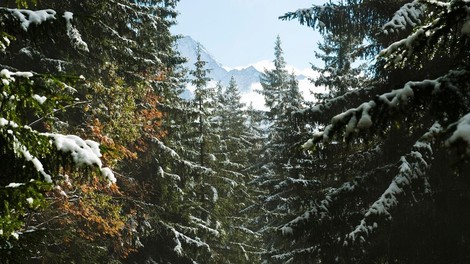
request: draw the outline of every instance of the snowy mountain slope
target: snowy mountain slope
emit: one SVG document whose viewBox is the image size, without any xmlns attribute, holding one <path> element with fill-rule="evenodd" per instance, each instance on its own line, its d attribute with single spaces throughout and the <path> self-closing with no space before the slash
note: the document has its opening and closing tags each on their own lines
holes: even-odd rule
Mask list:
<svg viewBox="0 0 470 264">
<path fill-rule="evenodd" d="M 228 71 L 217 61 L 213 57 L 205 48 L 203 45 L 193 39 L 189 36 L 186 36 L 181 39 L 179 39 L 176 46 L 178 51 L 188 60 L 185 66 L 191 70 L 194 69 L 194 63 L 196 62 L 197 54 L 197 47 L 199 44 L 201 55 L 201 59 L 207 62 L 206 68 L 211 70 L 209 77 L 216 81 L 220 81 L 222 85 L 227 86 L 232 76 L 235 78 L 241 92 L 242 93 L 250 91 L 251 84 L 258 82 L 261 73 L 252 66 L 242 69 L 235 69 Z"/>
<path fill-rule="evenodd" d="M 176 42 L 176 48 L 187 61 L 184 66 L 192 71 L 197 58 L 197 48 L 199 44 L 202 60 L 207 62 L 206 68 L 211 70 L 209 77 L 216 82 L 220 81 L 223 86 L 227 86 L 232 76 L 233 76 L 239 88 L 242 98 L 246 103 L 253 102 L 253 105 L 257 108 L 262 108 L 264 103 L 262 96 L 254 92 L 254 89 L 261 89 L 260 80 L 260 76 L 265 68 L 269 69 L 273 67 L 271 61 L 262 61 L 253 65 L 249 65 L 244 67 L 238 67 L 234 69 L 229 69 L 217 61 L 203 45 L 189 36 L 185 36 Z M 312 77 L 314 74 L 312 71 L 307 73 L 297 75 L 299 86 L 305 98 L 309 98 L 310 94 L 309 91 L 312 90 L 319 92 L 317 88 L 309 82 L 308 77 Z M 192 98 L 191 87 L 181 95 L 184 98 Z M 295 73 L 304 73 L 305 70 L 301 72 L 296 70 Z M 288 67 L 290 72 L 291 70 L 292 67 Z"/>
<path fill-rule="evenodd" d="M 194 64 L 197 58 L 197 48 L 199 44 L 199 48 L 200 46 L 201 59 L 206 62 L 206 68 L 211 70 L 209 78 L 210 77 L 215 80 L 219 80 L 228 73 L 227 72 L 220 63 L 216 61 L 210 53 L 206 50 L 204 46 L 190 37 L 186 36 L 177 41 L 176 46 L 177 50 L 181 53 L 181 55 L 187 59 L 187 61 L 185 65 L 188 69 L 192 70 L 195 68 Z"/>
</svg>

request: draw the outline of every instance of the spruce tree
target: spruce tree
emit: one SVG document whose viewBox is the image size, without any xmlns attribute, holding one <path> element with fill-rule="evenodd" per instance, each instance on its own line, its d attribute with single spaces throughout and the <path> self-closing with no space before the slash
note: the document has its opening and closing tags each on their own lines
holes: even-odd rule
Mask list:
<svg viewBox="0 0 470 264">
<path fill-rule="evenodd" d="M 464 134 L 469 109 L 468 100 L 468 51 L 464 47 L 468 37 L 466 30 L 467 3 L 463 1 L 439 2 L 417 1 L 403 3 L 391 10 L 386 6 L 378 6 L 371 2 L 346 1 L 333 6 L 329 4 L 323 8 L 334 18 L 334 13 L 348 12 L 342 24 L 325 16 L 318 6 L 286 15 L 296 17 L 312 26 L 321 25 L 331 32 L 343 28 L 355 28 L 359 30 L 358 35 L 370 36 L 374 41 L 371 45 L 383 49 L 367 56 L 379 56 L 374 68 L 373 81 L 370 85 L 334 98 L 299 114 L 303 118 L 324 123 L 324 128 L 303 145 L 314 157 L 315 179 L 319 181 L 319 188 L 311 192 L 310 199 L 304 199 L 304 211 L 278 228 L 286 242 L 294 242 L 269 258 L 274 261 L 300 263 L 464 263 L 468 260 L 467 244 L 461 237 L 469 234 L 461 219 L 467 219 L 468 181 L 464 175 L 468 174 L 468 142 Z"/>
<path fill-rule="evenodd" d="M 51 239 L 54 227 L 64 226 L 58 221 L 68 221 L 66 209 L 61 207 L 68 198 L 70 189 L 95 188 L 108 191 L 93 194 L 101 201 L 82 203 L 83 207 L 92 210 L 98 207 L 104 211 L 93 211 L 87 216 L 92 217 L 99 222 L 91 221 L 85 216 L 77 221 L 84 220 L 90 227 L 79 230 L 96 239 L 106 232 L 109 237 L 120 240 L 119 228 L 123 225 L 123 219 L 114 215 L 120 207 L 108 202 L 110 197 L 105 192 L 112 192 L 116 180 L 112 171 L 104 166 L 99 142 L 86 140 L 74 135 L 60 133 L 56 128 L 57 123 L 65 123 L 58 118 L 58 113 L 81 103 L 75 98 L 77 90 L 71 87 L 80 85 L 83 80 L 78 76 L 68 76 L 45 70 L 37 72 L 38 64 L 23 64 L 21 57 L 29 48 L 41 45 L 41 33 L 50 31 L 49 40 L 59 42 L 66 33 L 68 23 L 67 18 L 62 21 L 56 20 L 56 10 L 39 10 L 17 9 L 14 5 L 9 8 L 0 6 L 3 44 L 0 53 L 2 102 L 0 113 L 2 122 L 1 129 L 2 153 L 1 162 L 3 166 L 1 183 L 2 208 L 0 209 L 2 261 L 6 263 L 21 261 L 28 261 L 38 258 L 48 259 L 45 255 L 59 240 Z M 81 256 L 69 256 L 68 260 L 77 259 L 96 261 L 101 258 L 103 254 L 92 256 L 86 253 Z M 94 245 L 111 245 L 105 241 L 100 241 Z M 21 7 L 28 7 L 27 3 L 22 0 Z M 109 181 L 100 180 L 100 175 L 105 176 Z M 103 232 L 91 233 L 100 228 Z M 51 46 L 60 49 L 60 44 Z M 100 221 L 107 220 L 104 226 Z M 54 30 L 56 26 L 63 30 Z M 22 52 L 16 52 L 21 48 Z"/>
</svg>

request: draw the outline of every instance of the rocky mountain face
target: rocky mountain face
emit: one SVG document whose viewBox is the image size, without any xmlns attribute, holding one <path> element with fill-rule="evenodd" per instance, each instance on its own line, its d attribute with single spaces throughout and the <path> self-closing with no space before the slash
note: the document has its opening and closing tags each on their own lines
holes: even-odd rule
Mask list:
<svg viewBox="0 0 470 264">
<path fill-rule="evenodd" d="M 258 109 L 264 109 L 264 100 L 263 96 L 254 90 L 262 89 L 260 82 L 260 77 L 263 70 L 261 65 L 264 65 L 266 61 L 262 61 L 254 65 L 235 69 L 229 69 L 217 61 L 203 45 L 193 39 L 189 36 L 185 36 L 177 41 L 176 48 L 187 61 L 184 66 L 190 70 L 195 68 L 194 64 L 197 58 L 197 49 L 199 45 L 202 60 L 206 62 L 206 68 L 211 70 L 209 76 L 214 82 L 220 82 L 225 87 L 227 87 L 232 76 L 234 77 L 240 91 L 241 97 L 241 101 L 247 105 L 251 104 Z M 300 74 L 296 76 L 299 83 L 299 88 L 305 99 L 310 100 L 314 100 L 310 92 L 310 91 L 321 92 L 325 92 L 324 88 L 314 86 L 310 81 L 307 76 Z M 182 98 L 189 99 L 194 98 L 191 85 L 188 85 L 186 90 L 181 96 Z"/>
<path fill-rule="evenodd" d="M 188 60 L 185 66 L 190 70 L 194 69 L 194 64 L 196 61 L 198 44 L 200 48 L 201 59 L 207 62 L 206 68 L 211 70 L 209 77 L 216 81 L 220 81 L 222 85 L 227 86 L 232 76 L 233 76 L 238 85 L 241 93 L 246 93 L 251 91 L 252 84 L 259 82 L 261 73 L 255 68 L 251 66 L 241 69 L 236 69 L 228 70 L 222 66 L 222 64 L 215 60 L 211 54 L 205 49 L 203 45 L 193 39 L 189 36 L 185 36 L 177 41 L 176 46 L 177 50 Z"/>
</svg>

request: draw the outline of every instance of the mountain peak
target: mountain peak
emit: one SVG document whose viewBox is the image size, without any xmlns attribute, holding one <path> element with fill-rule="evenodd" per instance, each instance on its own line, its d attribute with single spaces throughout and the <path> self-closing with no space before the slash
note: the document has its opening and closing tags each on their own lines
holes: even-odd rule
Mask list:
<svg viewBox="0 0 470 264">
<path fill-rule="evenodd" d="M 201 59 L 207 62 L 207 68 L 218 71 L 224 68 L 208 51 L 201 43 L 195 40 L 191 36 L 187 36 L 187 35 L 177 40 L 176 45 L 177 50 L 180 52 L 183 57 L 187 58 L 188 62 L 187 63 L 191 70 L 194 66 L 195 61 L 196 63 L 197 53 L 197 48 L 199 45 L 201 55 Z"/>
<path fill-rule="evenodd" d="M 185 66 L 191 70 L 195 68 L 194 64 L 197 59 L 197 46 L 199 45 L 200 49 L 201 59 L 206 62 L 206 68 L 211 70 L 208 76 L 215 81 L 220 81 L 222 85 L 227 86 L 232 76 L 233 76 L 241 92 L 245 92 L 250 91 L 252 83 L 259 82 L 260 73 L 252 66 L 238 70 L 228 70 L 228 68 L 223 67 L 207 50 L 203 45 L 189 36 L 184 36 L 176 42 L 176 48 L 187 61 Z"/>
</svg>

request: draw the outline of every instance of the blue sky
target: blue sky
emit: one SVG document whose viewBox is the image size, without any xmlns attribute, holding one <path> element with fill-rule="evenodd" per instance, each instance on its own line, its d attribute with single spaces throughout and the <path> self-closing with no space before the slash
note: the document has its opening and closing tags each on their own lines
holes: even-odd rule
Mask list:
<svg viewBox="0 0 470 264">
<path fill-rule="evenodd" d="M 221 64 L 228 67 L 236 67 L 249 65 L 261 61 L 274 59 L 274 43 L 276 36 L 280 35 L 285 58 L 287 63 L 298 69 L 310 68 L 310 62 L 315 62 L 314 50 L 320 38 L 317 32 L 312 29 L 300 24 L 296 21 L 282 21 L 277 18 L 286 12 L 308 7 L 324 2 L 319 0 L 180 0 L 177 8 L 180 14 L 177 19 L 178 23 L 172 30 L 177 34 L 189 35 L 204 45 Z"/>
</svg>

